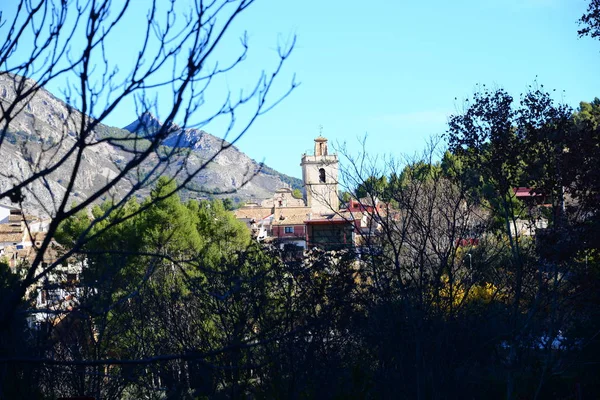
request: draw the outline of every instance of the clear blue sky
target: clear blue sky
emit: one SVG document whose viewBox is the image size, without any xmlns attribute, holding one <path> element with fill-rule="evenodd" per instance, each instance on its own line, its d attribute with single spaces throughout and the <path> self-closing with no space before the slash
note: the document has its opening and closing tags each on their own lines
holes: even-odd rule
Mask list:
<svg viewBox="0 0 600 400">
<path fill-rule="evenodd" d="M 370 152 L 380 154 L 414 153 L 420 151 L 430 135 L 443 133 L 448 115 L 455 113 L 462 99 L 470 95 L 478 83 L 501 86 L 516 96 L 536 80 L 547 88 L 557 89 L 558 98 L 575 107 L 579 101 L 600 97 L 600 41 L 577 37 L 577 20 L 586 8 L 585 0 L 432 0 L 425 2 L 410 0 L 383 0 L 368 2 L 332 0 L 258 0 L 236 23 L 223 50 L 224 55 L 236 48 L 238 35 L 245 29 L 250 37 L 250 55 L 244 67 L 231 74 L 222 86 L 234 89 L 246 85 L 261 67 L 273 66 L 277 40 L 297 34 L 297 47 L 283 70 L 281 83 L 287 83 L 294 73 L 301 84 L 285 101 L 257 122 L 236 145 L 250 156 L 284 173 L 300 177 L 300 154 L 312 147 L 312 139 L 319 135 L 319 126 L 323 125 L 323 135 L 334 141 L 347 142 L 353 150 L 358 150 L 358 138 L 368 134 L 367 145 Z M 113 49 L 120 58 L 133 57 L 131 41 L 123 39 L 139 30 L 139 17 L 132 12 Z M 132 109 L 124 105 L 106 121 L 114 126 L 126 126 L 132 119 Z M 206 128 L 213 134 L 220 135 L 219 125 Z"/>
</svg>

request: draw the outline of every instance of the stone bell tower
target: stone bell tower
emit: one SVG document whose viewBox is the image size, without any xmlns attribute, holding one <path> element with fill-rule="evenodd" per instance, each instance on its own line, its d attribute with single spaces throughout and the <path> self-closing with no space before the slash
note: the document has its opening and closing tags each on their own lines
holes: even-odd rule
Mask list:
<svg viewBox="0 0 600 400">
<path fill-rule="evenodd" d="M 327 139 L 319 135 L 315 140 L 314 155 L 303 154 L 301 162 L 303 181 L 306 193 L 307 203 L 313 213 L 320 215 L 332 214 L 338 211 L 339 207 L 338 186 L 338 158 L 336 154 L 328 154 Z"/>
</svg>

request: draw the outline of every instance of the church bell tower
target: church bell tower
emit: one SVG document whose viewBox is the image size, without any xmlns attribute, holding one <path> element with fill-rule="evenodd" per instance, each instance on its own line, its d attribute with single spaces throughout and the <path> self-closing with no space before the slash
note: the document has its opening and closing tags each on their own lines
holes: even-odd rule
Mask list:
<svg viewBox="0 0 600 400">
<path fill-rule="evenodd" d="M 319 135 L 315 140 L 314 155 L 303 154 L 301 161 L 303 179 L 307 200 L 307 205 L 311 208 L 313 213 L 324 215 L 333 214 L 338 211 L 339 207 L 338 187 L 338 159 L 336 154 L 328 154 L 327 139 Z"/>
</svg>

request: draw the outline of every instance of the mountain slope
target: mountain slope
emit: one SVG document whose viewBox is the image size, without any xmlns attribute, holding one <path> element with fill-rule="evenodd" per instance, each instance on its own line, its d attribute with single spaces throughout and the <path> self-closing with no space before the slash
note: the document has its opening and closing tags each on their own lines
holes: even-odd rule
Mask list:
<svg viewBox="0 0 600 400">
<path fill-rule="evenodd" d="M 9 121 L 4 139 L 0 146 L 0 192 L 10 190 L 15 184 L 33 176 L 63 157 L 67 160 L 57 169 L 44 178 L 36 180 L 23 193 L 25 208 L 34 213 L 52 215 L 59 203 L 65 199 L 66 185 L 77 158 L 67 152 L 76 144 L 78 130 L 82 120 L 90 120 L 42 88 L 33 96 L 22 101 L 20 112 Z M 161 148 L 141 165 L 135 172 L 151 171 L 168 154 L 173 153 L 172 158 L 161 173 L 172 177 L 183 170 L 196 172 L 210 157 L 215 158 L 190 181 L 189 190 L 183 192 L 184 197 L 204 197 L 209 194 L 228 193 L 243 200 L 251 198 L 268 198 L 277 188 L 285 186 L 301 187 L 301 181 L 278 173 L 266 167 L 263 172 L 260 165 L 232 145 L 219 153 L 226 142 L 201 130 L 189 129 L 179 129 L 163 141 Z M 94 131 L 95 140 L 101 141 L 86 149 L 81 158 L 80 172 L 76 176 L 72 192 L 66 199 L 69 203 L 86 198 L 120 173 L 121 167 L 134 157 L 129 146 L 144 146 L 145 140 L 139 137 L 151 137 L 153 130 L 160 128 L 160 122 L 148 114 L 136 119 L 124 129 L 99 124 Z M 15 84 L 20 78 L 5 74 L 0 74 L 0 130 L 5 129 L 2 110 L 15 102 Z M 131 188 L 133 176 L 118 185 L 110 194 L 117 198 Z M 240 187 L 248 175 L 257 174 L 250 182 Z M 141 196 L 147 195 L 147 190 L 139 192 Z M 33 85 L 32 81 L 25 81 L 26 85 Z M 210 193 L 200 193 L 196 190 L 204 190 Z"/>
<path fill-rule="evenodd" d="M 289 186 L 293 188 L 302 188 L 301 180 L 280 173 L 255 161 L 242 152 L 236 147 L 221 139 L 202 130 L 196 129 L 183 129 L 175 127 L 175 132 L 171 133 L 162 143 L 166 148 L 189 149 L 190 154 L 186 161 L 189 169 L 195 170 L 208 160 L 213 160 L 192 181 L 191 189 L 203 189 L 211 194 L 235 192 L 235 196 L 242 199 L 257 198 L 268 198 L 279 188 Z M 163 125 L 153 116 L 149 114 L 143 114 L 140 118 L 128 125 L 123 129 L 141 136 L 150 136 Z M 253 175 L 252 179 L 244 185 L 239 187 Z M 171 170 L 170 176 L 175 172 Z M 177 168 L 174 164 L 172 169 Z"/>
</svg>

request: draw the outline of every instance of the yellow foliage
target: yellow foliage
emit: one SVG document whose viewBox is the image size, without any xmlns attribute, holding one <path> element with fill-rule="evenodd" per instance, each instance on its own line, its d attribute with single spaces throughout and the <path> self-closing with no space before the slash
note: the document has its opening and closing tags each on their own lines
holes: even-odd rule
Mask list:
<svg viewBox="0 0 600 400">
<path fill-rule="evenodd" d="M 463 306 L 476 303 L 483 304 L 488 304 L 498 298 L 498 290 L 496 286 L 491 283 L 487 282 L 481 284 L 477 284 L 467 287 L 461 282 L 450 285 L 448 274 L 441 277 L 441 286 L 439 290 L 438 296 L 433 296 L 434 302 L 445 312 L 450 312 L 451 308 L 456 309 Z"/>
</svg>

